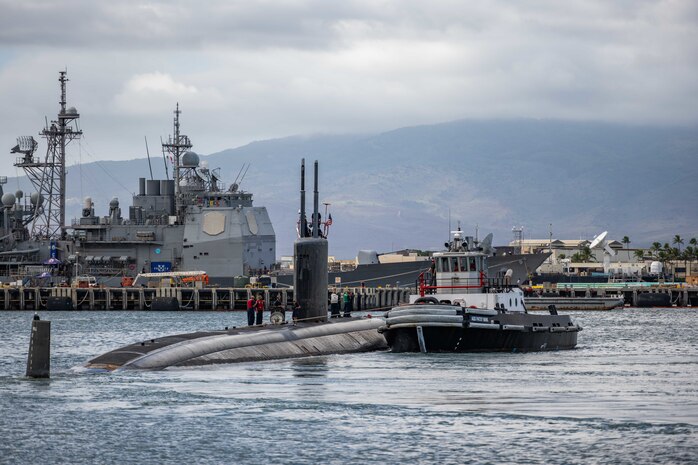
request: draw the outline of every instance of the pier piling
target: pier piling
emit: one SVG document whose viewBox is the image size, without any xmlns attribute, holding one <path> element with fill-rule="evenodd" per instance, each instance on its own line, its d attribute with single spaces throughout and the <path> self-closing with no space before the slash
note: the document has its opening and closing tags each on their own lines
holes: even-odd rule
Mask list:
<svg viewBox="0 0 698 465">
<path fill-rule="evenodd" d="M 33 319 L 27 363 L 26 376 L 33 378 L 50 378 L 50 339 L 51 325 L 50 321 L 44 320 L 40 320 L 38 315 L 35 315 Z"/>
</svg>

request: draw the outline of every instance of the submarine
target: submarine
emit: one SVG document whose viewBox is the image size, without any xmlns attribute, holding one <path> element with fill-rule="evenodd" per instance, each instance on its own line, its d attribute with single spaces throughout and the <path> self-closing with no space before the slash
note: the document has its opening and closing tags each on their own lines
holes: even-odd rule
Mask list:
<svg viewBox="0 0 698 465">
<path fill-rule="evenodd" d="M 314 161 L 314 198 L 313 213 L 309 223 L 306 218 L 305 191 L 305 159 L 302 158 L 300 176 L 300 219 L 297 239 L 294 244 L 294 296 L 297 303 L 292 323 L 277 319 L 277 323 L 173 335 L 133 343 L 106 353 L 88 361 L 86 365 L 88 369 L 112 371 L 127 369 L 161 370 L 171 367 L 189 367 L 207 365 L 284 359 L 335 354 L 366 352 L 388 349 L 386 339 L 378 330 L 385 322 L 380 318 L 360 317 L 328 320 L 327 298 L 328 278 L 327 270 L 328 240 L 321 232 L 320 226 L 318 180 L 318 162 Z"/>
</svg>

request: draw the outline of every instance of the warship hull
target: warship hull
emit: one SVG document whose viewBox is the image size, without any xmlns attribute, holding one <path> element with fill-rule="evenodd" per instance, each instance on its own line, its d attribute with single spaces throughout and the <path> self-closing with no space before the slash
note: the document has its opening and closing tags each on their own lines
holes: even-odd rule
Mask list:
<svg viewBox="0 0 698 465">
<path fill-rule="evenodd" d="M 421 273 L 430 269 L 431 261 L 411 261 L 391 263 L 358 265 L 354 270 L 342 272 L 328 272 L 328 280 L 330 285 L 335 284 L 350 287 L 360 287 L 362 284 L 369 287 L 415 287 Z M 529 274 L 533 273 L 549 256 L 548 252 L 543 253 L 494 256 L 488 258 L 488 276 L 494 277 L 503 275 L 509 269 L 513 270 L 510 280 L 510 284 L 523 283 L 528 279 Z M 285 285 L 292 285 L 292 275 L 280 275 L 277 279 L 278 283 Z"/>
</svg>

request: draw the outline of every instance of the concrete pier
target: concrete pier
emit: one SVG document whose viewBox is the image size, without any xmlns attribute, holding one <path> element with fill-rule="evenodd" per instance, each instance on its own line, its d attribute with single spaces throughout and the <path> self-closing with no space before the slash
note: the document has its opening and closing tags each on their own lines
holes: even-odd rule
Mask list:
<svg viewBox="0 0 698 465">
<path fill-rule="evenodd" d="M 279 288 L 146 288 L 59 288 L 6 287 L 0 289 L 0 310 L 32 310 L 36 311 L 71 310 L 153 310 L 154 303 L 157 310 L 222 311 L 245 310 L 247 300 L 253 296 L 261 295 L 268 311 L 274 301 L 278 299 L 284 308 L 290 309 L 294 299 L 293 289 Z M 354 295 L 353 311 L 370 310 L 395 306 L 409 301 L 410 290 L 404 289 L 375 288 L 348 288 Z M 331 288 L 327 292 L 329 301 Z"/>
<path fill-rule="evenodd" d="M 635 286 L 629 284 L 597 283 L 586 285 L 573 285 L 558 283 L 556 287 L 544 288 L 541 295 L 545 297 L 559 296 L 566 297 L 607 298 L 613 296 L 623 296 L 626 306 L 632 307 L 641 306 L 643 301 L 647 301 L 648 295 L 658 295 L 664 297 L 664 301 L 668 302 L 670 306 L 685 307 L 698 307 L 698 287 L 694 286 L 690 287 L 673 285 Z"/>
</svg>

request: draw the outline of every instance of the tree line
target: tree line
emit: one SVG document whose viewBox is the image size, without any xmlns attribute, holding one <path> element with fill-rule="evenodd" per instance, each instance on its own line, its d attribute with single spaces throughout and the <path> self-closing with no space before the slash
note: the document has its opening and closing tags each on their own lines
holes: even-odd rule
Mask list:
<svg viewBox="0 0 698 465">
<path fill-rule="evenodd" d="M 650 259 L 656 260 L 665 263 L 671 261 L 691 261 L 698 260 L 698 240 L 694 237 L 688 241 L 689 245 L 681 249 L 685 242 L 683 238 L 679 235 L 675 235 L 672 241 L 672 246 L 667 241 L 663 244 L 660 242 L 653 242 L 650 248 L 646 250 L 640 249 L 634 251 L 633 255 L 639 261 Z M 570 257 L 571 261 L 577 263 L 585 263 L 595 261 L 595 257 L 589 246 L 585 246 Z M 621 241 L 625 246 L 630 261 L 630 252 L 628 248 L 631 241 L 628 236 L 624 236 Z M 565 258 L 564 254 L 560 254 L 560 258 Z"/>
</svg>

